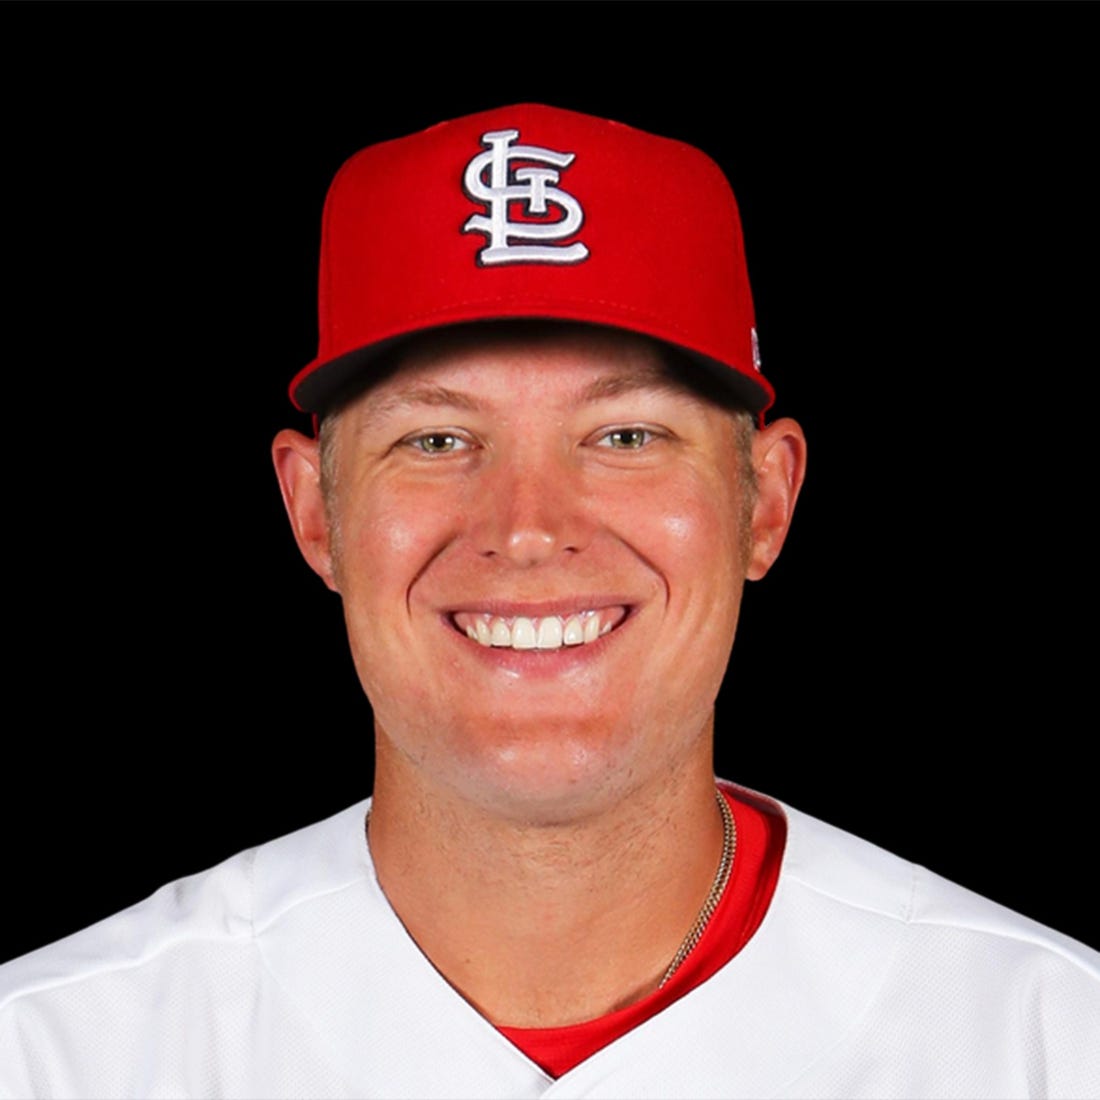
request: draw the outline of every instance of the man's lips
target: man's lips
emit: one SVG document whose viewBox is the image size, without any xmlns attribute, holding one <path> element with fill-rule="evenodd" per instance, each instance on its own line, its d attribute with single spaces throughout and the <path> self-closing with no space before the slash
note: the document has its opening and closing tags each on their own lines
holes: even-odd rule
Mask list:
<svg viewBox="0 0 1100 1100">
<path fill-rule="evenodd" d="M 602 607 L 545 615 L 501 615 L 486 611 L 460 611 L 452 613 L 451 619 L 455 627 L 483 647 L 509 648 L 515 650 L 552 650 L 590 644 L 619 626 L 629 613 L 626 605 L 617 604 Z"/>
</svg>

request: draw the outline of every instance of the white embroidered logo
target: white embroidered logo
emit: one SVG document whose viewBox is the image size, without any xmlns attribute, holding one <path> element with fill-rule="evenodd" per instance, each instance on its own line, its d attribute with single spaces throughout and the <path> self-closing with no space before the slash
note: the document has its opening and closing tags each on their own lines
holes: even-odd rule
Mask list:
<svg viewBox="0 0 1100 1100">
<path fill-rule="evenodd" d="M 535 146 L 511 144 L 519 137 L 519 130 L 487 131 L 481 139 L 488 149 L 472 158 L 465 169 L 464 188 L 470 198 L 488 205 L 489 216 L 478 214 L 470 216 L 462 231 L 485 233 L 490 243 L 477 254 L 480 265 L 523 262 L 571 264 L 583 261 L 590 254 L 585 244 L 509 243 L 518 242 L 560 242 L 576 233 L 583 224 L 584 214 L 579 202 L 570 194 L 554 185 L 560 182 L 560 170 L 568 167 L 575 158 L 574 153 L 561 153 Z M 554 220 L 509 221 L 509 203 L 525 202 L 524 215 L 542 219 L 548 212 L 548 203 L 559 208 L 564 215 Z M 511 161 L 525 162 L 525 166 L 512 168 Z M 489 168 L 489 181 L 484 179 Z"/>
</svg>

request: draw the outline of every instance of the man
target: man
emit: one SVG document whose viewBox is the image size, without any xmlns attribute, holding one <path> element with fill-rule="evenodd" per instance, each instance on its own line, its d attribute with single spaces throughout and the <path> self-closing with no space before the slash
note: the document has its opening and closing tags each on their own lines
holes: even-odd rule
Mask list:
<svg viewBox="0 0 1100 1100">
<path fill-rule="evenodd" d="M 318 437 L 281 431 L 272 452 L 294 534 L 307 563 L 341 596 L 355 665 L 375 713 L 376 775 L 373 800 L 164 890 L 139 907 L 8 967 L 0 987 L 0 1084 L 12 1094 L 391 1095 L 423 1096 L 1088 1095 L 1100 1090 L 1100 961 L 1093 952 L 847 835 L 713 776 L 714 702 L 734 638 L 744 581 L 763 577 L 781 550 L 804 475 L 807 445 L 794 421 L 763 422 L 773 392 L 761 374 L 736 208 L 722 173 L 698 150 L 606 121 L 546 107 L 520 106 L 474 115 L 358 154 L 338 174 L 325 208 L 319 356 L 292 383 L 294 401 L 319 419 Z"/>
</svg>

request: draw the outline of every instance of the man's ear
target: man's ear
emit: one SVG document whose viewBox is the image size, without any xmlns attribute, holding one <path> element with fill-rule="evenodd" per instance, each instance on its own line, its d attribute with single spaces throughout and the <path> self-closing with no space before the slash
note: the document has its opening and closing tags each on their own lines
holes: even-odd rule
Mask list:
<svg viewBox="0 0 1100 1100">
<path fill-rule="evenodd" d="M 764 576 L 779 555 L 789 529 L 796 501 L 805 476 L 807 447 L 804 434 L 799 423 L 783 417 L 755 433 L 752 451 L 754 468 L 757 482 L 757 496 L 752 515 L 751 544 L 747 573 L 748 579 L 755 580 Z"/>
<path fill-rule="evenodd" d="M 337 591 L 331 537 L 321 484 L 321 466 L 319 442 L 295 430 L 285 429 L 274 438 L 272 456 L 282 496 L 299 549 L 308 564 L 333 591 Z"/>
</svg>

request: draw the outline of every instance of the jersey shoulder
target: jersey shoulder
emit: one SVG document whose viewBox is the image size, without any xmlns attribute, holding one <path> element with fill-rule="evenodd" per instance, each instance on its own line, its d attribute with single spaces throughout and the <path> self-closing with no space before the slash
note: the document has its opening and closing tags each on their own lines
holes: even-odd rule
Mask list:
<svg viewBox="0 0 1100 1100">
<path fill-rule="evenodd" d="M 364 802 L 318 823 L 234 855 L 211 868 L 163 886 L 145 900 L 61 940 L 0 965 L 0 1009 L 28 993 L 92 979 L 107 972 L 139 968 L 184 943 L 230 944 L 247 941 L 291 908 L 319 892 L 337 889 L 355 874 L 353 869 L 342 865 L 349 819 L 363 819 L 368 802 Z M 314 871 L 308 877 L 299 873 L 304 860 Z"/>
<path fill-rule="evenodd" d="M 793 1087 L 847 1095 L 1028 1095 L 1092 1096 L 1100 1094 L 1100 955 L 1089 947 L 865 841 L 794 811 L 788 811 L 789 847 L 780 886 L 793 932 L 786 949 L 814 959 L 816 968 L 828 977 L 818 992 L 823 1003 L 849 981 L 850 1013 L 834 1046 Z"/>
<path fill-rule="evenodd" d="M 790 842 L 784 860 L 783 874 L 786 880 L 833 900 L 838 905 L 877 914 L 887 920 L 919 930 L 955 932 L 963 936 L 986 937 L 1062 958 L 1100 982 L 1100 954 L 1086 945 L 858 837 L 784 805 L 790 828 Z"/>
<path fill-rule="evenodd" d="M 289 1082 L 308 1069 L 313 1080 L 319 1080 L 310 1045 L 267 975 L 263 935 L 325 895 L 337 894 L 362 876 L 364 803 L 317 824 L 236 855 L 208 870 L 166 885 L 145 900 L 78 933 L 0 966 L 0 1095 L 110 1094 L 193 1090 L 214 1095 L 248 1091 L 255 1084 L 246 1075 L 256 1026 L 274 1027 L 289 1038 L 273 1057 L 285 1055 L 291 1063 L 284 1076 Z M 224 1051 L 224 1056 L 195 1058 L 200 1049 Z M 145 1066 L 150 1076 L 135 1079 L 136 1068 Z"/>
</svg>

